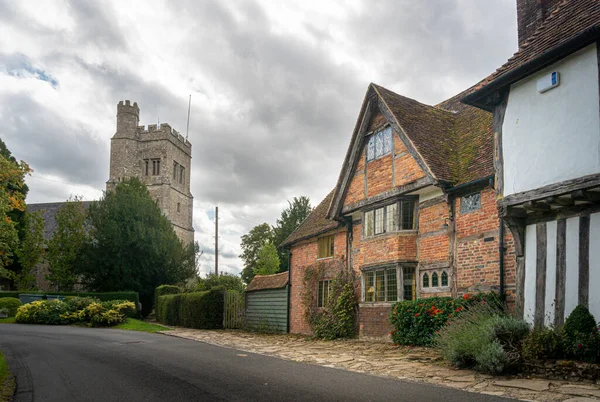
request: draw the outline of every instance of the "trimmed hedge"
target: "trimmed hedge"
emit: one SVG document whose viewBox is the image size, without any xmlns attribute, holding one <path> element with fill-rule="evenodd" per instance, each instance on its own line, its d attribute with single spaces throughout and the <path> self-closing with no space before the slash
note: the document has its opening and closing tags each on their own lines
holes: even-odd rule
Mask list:
<svg viewBox="0 0 600 402">
<path fill-rule="evenodd" d="M 198 329 L 218 329 L 222 328 L 223 321 L 224 299 L 224 291 L 221 289 L 212 289 L 208 291 L 160 296 L 158 302 L 156 313 L 156 317 L 159 322 L 168 325 L 172 325 Z"/>
<path fill-rule="evenodd" d="M 21 301 L 17 298 L 11 297 L 4 297 L 0 298 L 0 310 L 6 310 L 6 313 L 7 311 L 9 317 L 14 317 L 16 313 L 18 308 L 22 305 Z"/>
<path fill-rule="evenodd" d="M 390 334 L 395 344 L 420 346 L 431 346 L 434 342 L 435 332 L 444 326 L 450 318 L 459 314 L 467 307 L 479 303 L 487 303 L 502 306 L 501 297 L 495 292 L 471 295 L 467 293 L 462 297 L 454 299 L 450 297 L 433 297 L 399 302 L 394 305 L 388 319 L 395 329 Z"/>
<path fill-rule="evenodd" d="M 155 289 L 154 296 L 154 307 L 156 311 L 157 309 L 158 303 L 158 299 L 160 296 L 176 294 L 183 293 L 182 289 L 180 287 L 173 285 L 160 285 Z"/>
<path fill-rule="evenodd" d="M 100 301 L 123 300 L 127 300 L 139 304 L 139 296 L 137 292 L 130 291 L 118 292 L 104 292 L 100 293 L 90 292 L 52 292 L 30 291 L 2 291 L 0 294 L 0 298 L 7 297 L 11 297 L 18 298 L 20 294 L 52 295 L 85 297 L 92 297 L 100 300 Z"/>
</svg>

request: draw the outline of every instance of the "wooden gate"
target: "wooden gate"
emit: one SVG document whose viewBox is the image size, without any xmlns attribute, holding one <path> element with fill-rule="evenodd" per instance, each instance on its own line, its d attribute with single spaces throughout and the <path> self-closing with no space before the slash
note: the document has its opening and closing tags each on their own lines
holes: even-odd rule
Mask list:
<svg viewBox="0 0 600 402">
<path fill-rule="evenodd" d="M 226 329 L 233 329 L 242 328 L 244 319 L 244 294 L 231 290 L 225 291 L 224 306 L 224 316 L 223 327 Z"/>
</svg>

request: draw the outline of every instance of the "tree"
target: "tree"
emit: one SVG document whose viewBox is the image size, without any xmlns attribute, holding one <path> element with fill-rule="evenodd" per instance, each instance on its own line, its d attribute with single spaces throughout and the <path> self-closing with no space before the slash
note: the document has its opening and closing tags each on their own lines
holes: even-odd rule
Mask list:
<svg viewBox="0 0 600 402">
<path fill-rule="evenodd" d="M 248 285 L 254 276 L 254 268 L 257 266 L 258 254 L 261 248 L 267 243 L 273 241 L 273 237 L 274 235 L 272 227 L 267 223 L 263 223 L 252 228 L 249 233 L 241 237 L 241 245 L 242 253 L 239 257 L 244 261 L 244 267 L 241 273 L 241 279 Z"/>
<path fill-rule="evenodd" d="M 49 265 L 49 273 L 46 278 L 51 282 L 55 284 L 57 291 L 72 291 L 77 280 L 77 275 L 75 271 L 75 262 L 86 240 L 87 235 L 86 224 L 87 211 L 80 198 L 75 197 L 68 200 L 60 207 L 56 214 L 55 218 L 57 225 L 52 237 L 48 242 L 47 258 Z"/>
<path fill-rule="evenodd" d="M 278 255 L 277 250 L 274 244 L 270 242 L 268 242 L 261 248 L 258 254 L 258 258 L 256 266 L 254 270 L 254 275 L 270 275 L 279 272 L 280 264 L 280 260 Z"/>
<path fill-rule="evenodd" d="M 197 291 L 204 291 L 209 290 L 215 287 L 222 287 L 227 290 L 234 290 L 240 292 L 244 292 L 244 285 L 240 276 L 227 273 L 221 273 L 218 275 L 214 273 L 209 273 L 205 278 L 201 278 L 198 280 L 198 284 L 196 288 Z"/>
<path fill-rule="evenodd" d="M 287 238 L 308 216 L 312 210 L 309 197 L 303 196 L 299 197 L 294 197 L 292 202 L 288 201 L 289 206 L 281 212 L 280 218 L 278 219 L 274 228 L 274 243 L 278 248 Z M 278 253 L 281 262 L 279 272 L 283 272 L 289 270 L 289 258 L 287 253 L 283 249 L 279 248 Z"/>
<path fill-rule="evenodd" d="M 18 290 L 36 290 L 36 279 L 33 273 L 33 269 L 42 259 L 44 255 L 44 241 L 43 236 L 44 222 L 41 210 L 33 213 L 26 213 L 24 216 L 24 222 L 25 234 L 18 247 L 16 253 L 21 267 L 21 271 L 15 278 L 15 283 Z"/>
<path fill-rule="evenodd" d="M 195 274 L 198 243 L 186 245 L 179 241 L 169 220 L 162 214 L 160 209 L 151 197 L 145 185 L 137 177 L 118 183 L 113 191 L 106 192 L 100 200 L 89 207 L 88 214 L 88 222 L 90 229 L 90 239 L 85 243 L 76 265 L 78 272 L 89 289 L 93 291 L 122 291 L 131 290 L 139 292 L 144 316 L 152 311 L 154 289 L 159 285 L 181 283 Z"/>
<path fill-rule="evenodd" d="M 11 266 L 14 262 L 15 251 L 18 246 L 19 238 L 19 222 L 17 218 L 22 214 L 25 209 L 25 199 L 27 188 L 24 182 L 25 175 L 30 174 L 32 171 L 26 163 L 22 161 L 18 162 L 11 155 L 4 143 L 0 139 L 0 278 L 10 279 L 14 279 L 16 268 Z"/>
</svg>

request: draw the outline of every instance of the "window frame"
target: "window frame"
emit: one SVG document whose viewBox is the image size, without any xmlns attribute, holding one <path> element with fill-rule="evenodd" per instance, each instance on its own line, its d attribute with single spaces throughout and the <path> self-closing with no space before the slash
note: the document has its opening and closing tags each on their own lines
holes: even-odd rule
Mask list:
<svg viewBox="0 0 600 402">
<path fill-rule="evenodd" d="M 451 284 L 451 276 L 449 268 L 441 268 L 439 269 L 429 269 L 423 270 L 419 273 L 420 281 L 420 287 L 421 291 L 428 293 L 432 293 L 445 292 L 449 291 Z M 438 276 L 437 277 L 437 287 L 434 283 L 434 275 Z M 446 276 L 446 285 L 443 284 L 443 279 L 444 273 Z M 425 280 L 426 276 L 428 279 L 428 286 L 425 286 Z"/>
<path fill-rule="evenodd" d="M 151 158 L 150 160 L 152 163 L 152 176 L 160 176 L 160 169 L 161 159 L 159 158 Z"/>
<path fill-rule="evenodd" d="M 418 197 L 403 197 L 395 201 L 364 210 L 362 214 L 363 216 L 362 222 L 364 222 L 362 230 L 363 238 L 369 238 L 383 235 L 387 233 L 408 232 L 417 230 L 418 220 Z M 404 216 L 405 206 L 407 202 L 412 202 L 412 224 L 410 229 L 404 229 Z M 378 231 L 378 222 L 377 215 L 380 210 L 382 214 L 381 222 L 382 226 L 381 231 Z M 395 220 L 389 218 L 388 212 L 394 204 L 395 206 L 394 210 Z M 368 220 L 372 218 L 372 233 L 370 233 Z M 388 228 L 391 221 L 394 228 Z"/>
<path fill-rule="evenodd" d="M 331 280 L 329 279 L 325 279 L 317 282 L 317 308 L 321 308 L 325 307 L 329 294 L 331 290 Z M 327 291 L 324 291 L 326 287 Z M 327 293 L 327 296 L 325 296 L 325 293 Z"/>
<path fill-rule="evenodd" d="M 418 290 L 418 285 L 416 282 L 416 264 L 396 263 L 398 264 L 383 265 L 361 269 L 361 303 L 370 304 L 376 304 L 381 303 L 390 304 L 405 300 L 405 288 L 404 283 L 405 269 L 412 270 L 412 274 L 414 285 L 412 291 L 415 298 Z M 383 300 L 378 300 L 377 277 L 377 272 L 383 272 L 383 285 L 384 289 Z M 396 296 L 395 300 L 390 300 L 390 287 L 389 280 L 395 276 L 396 287 Z M 372 275 L 373 281 L 373 291 L 368 293 L 372 296 L 372 300 L 368 300 L 367 293 L 367 283 L 369 275 Z M 389 271 L 393 271 L 395 275 L 389 275 Z"/>
<path fill-rule="evenodd" d="M 317 260 L 332 258 L 334 257 L 335 253 L 335 234 L 330 234 L 332 235 L 327 235 L 319 237 L 318 236 L 317 243 Z M 322 250 L 321 245 L 321 241 L 325 241 L 325 239 L 330 239 L 329 248 L 327 255 L 322 256 L 321 253 Z"/>
<path fill-rule="evenodd" d="M 387 124 L 382 127 L 374 131 L 367 136 L 365 146 L 365 158 L 367 163 L 380 159 L 393 153 L 394 149 L 394 133 L 391 125 Z M 390 137 L 391 143 L 391 147 L 386 150 L 385 145 L 385 137 L 388 132 Z M 382 153 L 379 155 L 377 155 L 377 147 L 378 135 L 381 141 Z M 369 156 L 370 153 L 369 148 L 372 148 L 372 157 Z"/>
<path fill-rule="evenodd" d="M 176 181 L 177 181 L 178 170 L 179 164 L 178 162 L 174 161 L 173 164 L 173 180 Z"/>
</svg>

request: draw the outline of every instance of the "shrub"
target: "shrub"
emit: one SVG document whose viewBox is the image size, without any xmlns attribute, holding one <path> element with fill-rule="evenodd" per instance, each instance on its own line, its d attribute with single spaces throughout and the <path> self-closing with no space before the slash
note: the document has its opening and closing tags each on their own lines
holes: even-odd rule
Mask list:
<svg viewBox="0 0 600 402">
<path fill-rule="evenodd" d="M 584 305 L 578 305 L 571 313 L 565 322 L 563 329 L 563 345 L 566 356 L 572 358 L 589 362 L 595 362 L 600 360 L 600 336 L 595 318 Z"/>
<path fill-rule="evenodd" d="M 154 296 L 154 306 L 155 310 L 157 310 L 158 302 L 158 298 L 161 296 L 173 294 L 177 294 L 182 293 L 182 289 L 180 287 L 173 285 L 160 285 L 155 289 Z"/>
<path fill-rule="evenodd" d="M 133 302 L 126 300 L 113 300 L 107 301 L 101 303 L 105 310 L 115 310 L 126 317 L 133 318 L 137 317 L 137 312 L 135 304 Z"/>
<path fill-rule="evenodd" d="M 92 297 L 87 297 L 69 296 L 65 298 L 65 301 L 69 307 L 70 312 L 74 312 L 80 310 L 82 310 L 92 303 L 99 303 L 100 301 L 99 299 Z"/>
<path fill-rule="evenodd" d="M 59 325 L 68 323 L 68 320 L 62 317 L 63 314 L 69 314 L 69 309 L 67 303 L 59 300 L 42 300 L 26 304 L 19 307 L 15 316 L 17 323 L 36 324 Z"/>
<path fill-rule="evenodd" d="M 354 336 L 356 308 L 357 304 L 354 289 L 352 283 L 341 283 L 333 280 L 332 287 L 330 290 L 332 295 L 327 302 L 326 308 L 314 314 L 311 324 L 314 334 L 316 337 L 328 340 L 339 338 L 348 338 Z"/>
<path fill-rule="evenodd" d="M 220 289 L 213 289 L 208 291 L 161 296 L 158 298 L 157 318 L 160 322 L 169 325 L 174 325 L 200 329 L 213 329 L 222 328 L 224 303 L 224 291 Z"/>
<path fill-rule="evenodd" d="M 460 367 L 473 367 L 477 370 L 488 373 L 497 374 L 512 368 L 518 364 L 520 360 L 521 343 L 529 330 L 528 324 L 522 321 L 506 315 L 495 306 L 487 304 L 478 304 L 468 308 L 461 314 L 450 319 L 444 327 L 440 329 L 436 338 L 436 345 L 444 358 L 448 360 L 454 365 Z"/>
<path fill-rule="evenodd" d="M 406 345 L 429 346 L 434 344 L 434 334 L 447 323 L 449 319 L 461 314 L 468 307 L 477 304 L 491 305 L 499 309 L 503 308 L 499 295 L 492 293 L 472 295 L 466 294 L 462 297 L 454 299 L 449 297 L 436 297 L 398 302 L 393 307 L 389 319 L 394 328 L 391 334 L 394 343 Z"/>
<path fill-rule="evenodd" d="M 562 358 L 564 354 L 562 338 L 562 331 L 549 328 L 533 329 L 522 342 L 522 358 L 525 360 L 537 360 L 558 358 Z"/>
<path fill-rule="evenodd" d="M 17 311 L 17 310 L 22 304 L 18 298 L 10 297 L 3 297 L 5 298 L 0 298 L 0 310 L 4 310 L 7 312 L 9 317 L 14 317 Z"/>
</svg>

